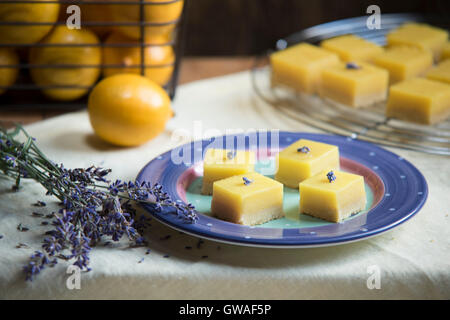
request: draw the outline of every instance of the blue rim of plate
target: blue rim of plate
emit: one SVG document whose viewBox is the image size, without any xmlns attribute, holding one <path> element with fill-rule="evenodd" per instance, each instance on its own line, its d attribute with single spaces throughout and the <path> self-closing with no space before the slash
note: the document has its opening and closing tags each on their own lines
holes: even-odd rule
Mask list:
<svg viewBox="0 0 450 320">
<path fill-rule="evenodd" d="M 425 179 L 418 169 L 405 159 L 389 151 L 370 143 L 356 140 L 350 137 L 331 135 L 282 131 L 278 133 L 280 150 L 300 139 L 309 139 L 338 146 L 342 158 L 349 159 L 372 170 L 384 184 L 384 194 L 379 203 L 368 211 L 344 222 L 305 228 L 261 228 L 244 226 L 224 221 L 199 213 L 199 219 L 195 224 L 187 223 L 168 210 L 156 212 L 152 204 L 143 204 L 143 207 L 161 222 L 177 230 L 200 237 L 221 242 L 250 246 L 286 248 L 294 248 L 324 246 L 341 244 L 361 240 L 387 231 L 406 221 L 416 214 L 423 206 L 428 196 L 428 187 Z M 238 134 L 212 138 L 208 140 L 196 141 L 183 145 L 162 154 L 151 161 L 141 170 L 137 177 L 137 181 L 142 182 L 160 183 L 173 200 L 183 201 L 179 191 L 179 177 L 195 165 L 194 161 L 196 153 L 202 157 L 206 148 L 219 139 L 246 140 L 244 149 L 257 150 L 259 140 L 250 139 L 247 134 Z M 171 160 L 173 152 L 179 153 L 190 149 L 190 160 L 180 164 L 176 164 Z M 267 138 L 265 145 L 269 150 L 271 138 Z"/>
</svg>

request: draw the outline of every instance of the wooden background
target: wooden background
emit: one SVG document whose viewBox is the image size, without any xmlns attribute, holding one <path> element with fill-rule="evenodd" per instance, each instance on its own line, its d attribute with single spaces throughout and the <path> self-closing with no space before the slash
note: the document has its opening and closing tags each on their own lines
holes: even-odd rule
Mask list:
<svg viewBox="0 0 450 320">
<path fill-rule="evenodd" d="M 192 56 L 231 55 L 251 55 L 258 54 L 269 48 L 273 47 L 276 40 L 292 33 L 314 25 L 339 19 L 366 15 L 366 10 L 369 5 L 375 4 L 380 7 L 382 13 L 403 13 L 410 12 L 433 13 L 444 15 L 450 19 L 450 0 L 386 0 L 382 1 L 370 0 L 365 1 L 345 0 L 186 0 L 187 6 L 187 27 L 186 55 Z"/>
</svg>

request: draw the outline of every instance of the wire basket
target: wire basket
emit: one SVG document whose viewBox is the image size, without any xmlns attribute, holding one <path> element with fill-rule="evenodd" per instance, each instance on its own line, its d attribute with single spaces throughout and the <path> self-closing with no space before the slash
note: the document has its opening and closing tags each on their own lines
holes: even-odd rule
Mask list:
<svg viewBox="0 0 450 320">
<path fill-rule="evenodd" d="M 12 49 L 19 53 L 19 60 L 17 64 L 2 64 L 0 59 L 0 72 L 9 68 L 15 68 L 19 70 L 16 81 L 10 85 L 0 85 L 0 109 L 4 110 L 37 109 L 41 110 L 54 109 L 63 110 L 78 109 L 86 107 L 88 93 L 104 75 L 104 70 L 113 70 L 117 73 L 123 72 L 127 69 L 152 78 L 152 73 L 161 68 L 168 68 L 172 70 L 167 82 L 159 84 L 166 90 L 172 100 L 175 94 L 178 78 L 180 61 L 182 56 L 185 18 L 186 14 L 187 0 L 125 0 L 84 0 L 1 0 L 0 7 L 12 4 L 27 4 L 31 6 L 46 4 L 57 4 L 61 7 L 58 20 L 50 22 L 30 21 L 11 21 L 11 19 L 2 19 L 0 11 L 0 33 L 2 27 L 32 27 L 41 28 L 48 25 L 51 30 L 40 41 L 32 43 L 8 43 L 0 38 L 0 51 L 4 48 Z M 131 63 L 105 63 L 104 58 L 98 63 L 91 64 L 77 63 L 44 63 L 34 64 L 29 62 L 28 55 L 31 50 L 39 48 L 53 48 L 86 48 L 99 47 L 102 53 L 109 48 L 136 48 L 140 51 L 138 60 Z M 138 32 L 138 38 L 131 39 L 124 41 L 105 42 L 106 35 L 96 35 L 100 40 L 96 43 L 49 43 L 42 40 L 59 26 L 67 25 L 67 19 L 71 14 L 62 10 L 72 5 L 82 6 L 81 15 L 81 29 L 87 29 L 97 34 L 94 28 L 110 28 L 108 34 L 120 28 L 128 28 Z M 95 82 L 89 85 L 82 85 L 78 83 L 52 84 L 39 84 L 29 75 L 33 70 L 40 69 L 55 70 L 59 69 L 70 70 L 80 70 L 94 68 L 100 70 L 100 75 Z M 112 6 L 119 8 L 129 8 L 137 19 L 123 19 L 123 21 L 103 21 L 99 18 L 83 21 L 83 10 L 89 10 L 90 6 L 104 7 L 106 12 Z M 149 21 L 146 16 L 147 8 L 168 6 L 177 5 L 181 6 L 181 12 L 176 19 L 161 22 Z M 150 47 L 170 48 L 174 56 L 173 62 L 165 63 L 149 63 L 146 59 L 146 50 Z M 51 99 L 42 92 L 50 89 L 67 90 L 81 89 L 87 92 L 80 97 L 69 101 Z M 154 28 L 167 28 L 167 41 L 154 42 L 149 40 L 154 36 L 148 33 Z"/>
<path fill-rule="evenodd" d="M 255 91 L 263 100 L 270 104 L 281 113 L 293 119 L 331 133 L 347 136 L 351 139 L 358 139 L 390 146 L 434 154 L 445 155 L 450 155 L 450 120 L 433 125 L 421 125 L 385 117 L 385 104 L 381 103 L 362 109 L 351 108 L 322 97 L 298 93 L 280 88 L 275 88 L 270 85 L 270 68 L 258 68 L 263 62 L 267 64 L 267 54 L 257 62 L 252 74 L 252 80 Z M 385 45 L 386 33 L 406 22 L 412 21 L 429 23 L 445 29 L 450 29 L 450 20 L 411 14 L 383 14 L 381 29 L 375 30 L 369 30 L 366 26 L 367 16 L 340 20 L 312 27 L 277 41 L 276 49 L 281 50 L 291 45 L 304 41 L 315 44 L 323 40 L 340 35 L 351 33 L 381 45 Z"/>
</svg>

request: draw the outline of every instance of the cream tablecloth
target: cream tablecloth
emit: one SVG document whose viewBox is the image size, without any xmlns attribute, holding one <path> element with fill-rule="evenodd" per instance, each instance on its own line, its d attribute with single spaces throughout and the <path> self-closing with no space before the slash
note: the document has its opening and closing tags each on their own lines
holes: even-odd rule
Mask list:
<svg viewBox="0 0 450 320">
<path fill-rule="evenodd" d="M 149 232 L 151 254 L 146 254 L 146 248 L 130 248 L 124 243 L 114 248 L 98 247 L 93 250 L 91 256 L 92 271 L 81 275 L 81 289 L 69 290 L 66 286 L 68 264 L 60 263 L 52 270 L 45 270 L 33 283 L 25 282 L 21 268 L 33 251 L 40 248 L 42 234 L 48 227 L 40 225 L 40 219 L 31 216 L 32 211 L 49 212 L 57 207 L 48 197 L 46 209 L 32 207 L 33 203 L 45 197 L 43 188 L 33 182 L 25 182 L 21 193 L 10 192 L 11 181 L 0 180 L 0 248 L 0 298 L 100 298 L 108 299 L 123 298 L 170 299 L 283 299 L 324 298 L 355 299 L 450 298 L 450 199 L 450 161 L 448 157 L 428 155 L 401 150 L 393 150 L 416 165 L 429 182 L 429 200 L 417 216 L 390 232 L 364 241 L 339 246 L 308 249 L 271 249 L 243 247 L 206 241 L 197 249 L 198 238 L 176 232 L 154 220 Z M 179 88 L 174 106 L 176 117 L 170 121 L 166 131 L 157 138 L 138 148 L 115 148 L 100 141 L 93 135 L 86 112 L 72 113 L 27 126 L 27 130 L 36 137 L 41 148 L 55 161 L 65 163 L 66 167 L 81 167 L 93 164 L 113 168 L 113 178 L 134 179 L 141 167 L 156 156 L 182 142 L 172 137 L 173 130 L 180 129 L 193 133 L 194 128 L 213 129 L 223 133 L 228 128 L 276 129 L 312 132 L 318 131 L 279 115 L 253 93 L 248 72 L 188 84 Z M 381 288 L 369 290 L 367 286 L 368 268 L 375 265 L 380 269 Z M 16 227 L 20 223 L 31 228 L 29 232 L 19 232 Z M 26 248 L 15 248 L 20 243 L 27 244 Z M 159 240 L 166 235 L 172 235 L 169 240 Z M 184 246 L 192 246 L 193 250 L 186 250 Z"/>
</svg>

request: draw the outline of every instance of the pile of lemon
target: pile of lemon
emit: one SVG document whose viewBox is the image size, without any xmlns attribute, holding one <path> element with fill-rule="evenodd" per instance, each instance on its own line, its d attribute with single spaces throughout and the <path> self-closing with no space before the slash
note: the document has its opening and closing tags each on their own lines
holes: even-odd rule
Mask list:
<svg viewBox="0 0 450 320">
<path fill-rule="evenodd" d="M 91 122 L 96 133 L 105 140 L 115 144 L 128 146 L 141 144 L 159 133 L 164 127 L 166 121 L 171 117 L 170 100 L 162 87 L 170 81 L 173 71 L 175 56 L 171 43 L 173 31 L 183 9 L 183 1 L 147 0 L 143 14 L 146 24 L 143 31 L 138 24 L 141 18 L 140 5 L 133 4 L 110 4 L 107 0 L 102 4 L 97 0 L 92 4 L 87 3 L 94 0 L 86 0 L 80 5 L 81 19 L 81 29 L 68 28 L 64 23 L 55 24 L 59 21 L 64 21 L 71 15 L 66 12 L 68 4 L 50 3 L 45 0 L 36 0 L 32 3 L 10 3 L 0 4 L 0 22 L 22 22 L 24 25 L 10 24 L 0 25 L 0 43 L 11 45 L 7 48 L 0 48 L 0 87 L 7 87 L 15 84 L 19 68 L 7 67 L 18 64 L 20 60 L 26 60 L 30 64 L 29 72 L 34 83 L 43 87 L 42 92 L 48 98 L 59 101 L 69 101 L 78 99 L 85 95 L 102 75 L 105 79 L 95 86 L 90 95 L 88 105 Z M 84 22 L 106 22 L 107 26 L 83 27 Z M 29 50 L 20 49 L 14 50 L 14 44 L 32 44 Z M 141 72 L 141 60 L 145 62 L 144 77 L 140 76 Z M 145 43 L 150 45 L 141 50 L 142 31 Z M 137 0 L 122 0 L 123 3 Z M 137 25 L 123 25 L 123 22 Z M 0 95 L 6 90 L 0 89 Z"/>
</svg>

